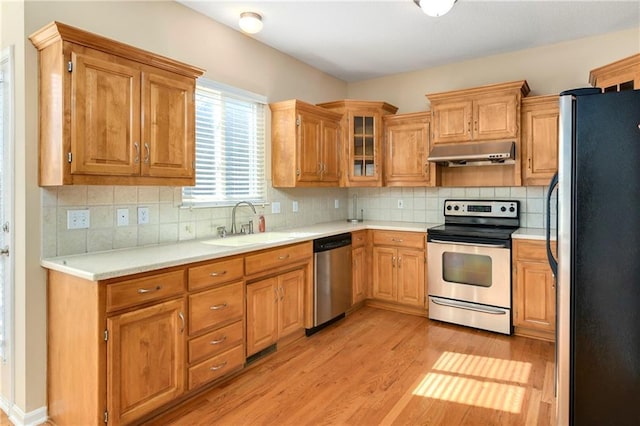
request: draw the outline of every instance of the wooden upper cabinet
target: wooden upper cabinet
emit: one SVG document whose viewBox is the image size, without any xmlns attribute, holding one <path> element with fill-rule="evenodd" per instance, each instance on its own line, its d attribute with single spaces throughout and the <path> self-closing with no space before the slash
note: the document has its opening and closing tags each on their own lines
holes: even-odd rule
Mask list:
<svg viewBox="0 0 640 426">
<path fill-rule="evenodd" d="M 410 114 L 388 115 L 383 118 L 385 131 L 384 150 L 384 186 L 435 186 L 435 164 L 429 163 L 427 159 L 430 147 L 429 139 L 430 112 L 425 112 Z"/>
<path fill-rule="evenodd" d="M 342 157 L 341 166 L 343 172 L 340 179 L 340 186 L 382 186 L 382 148 L 383 128 L 382 117 L 389 114 L 395 114 L 397 107 L 384 102 L 370 101 L 343 100 L 318 104 L 321 107 L 341 114 L 341 124 L 342 136 L 341 153 Z"/>
<path fill-rule="evenodd" d="M 537 185 L 547 185 L 557 170 L 558 162 L 559 120 L 559 98 L 557 95 L 539 96 L 522 99 L 522 131 L 523 161 L 522 166 L 523 184 L 528 186 Z"/>
<path fill-rule="evenodd" d="M 190 179 L 194 177 L 195 146 L 195 114 L 194 103 L 195 79 L 177 76 L 168 77 L 154 73 L 143 73 L 142 99 L 144 123 L 142 127 L 141 148 L 141 175 L 154 177 L 185 178 Z"/>
<path fill-rule="evenodd" d="M 195 79 L 202 74 L 203 70 L 90 33 L 54 21 L 32 35 L 30 39 L 39 52 L 39 136 L 39 185 L 46 186 L 77 184 L 121 185 L 156 185 L 187 186 L 195 184 L 194 160 L 195 156 Z"/>
<path fill-rule="evenodd" d="M 448 92 L 427 95 L 431 103 L 432 121 L 432 143 L 453 143 L 473 141 L 511 139 L 519 138 L 520 126 L 520 100 L 530 92 L 527 82 L 523 80 L 514 82 L 498 84 Z"/>
<path fill-rule="evenodd" d="M 339 153 L 341 138 L 340 115 L 298 100 L 289 100 L 270 104 L 272 124 L 272 182 L 274 187 L 338 186 L 340 173 Z"/>
<path fill-rule="evenodd" d="M 141 72 L 135 64 L 124 61 L 117 62 L 117 58 L 102 54 L 97 55 L 79 46 L 71 54 L 71 62 L 75 68 L 71 74 L 71 152 L 74 157 L 71 162 L 71 174 L 132 176 L 138 173 L 140 168 L 139 155 L 135 148 L 139 143 L 140 122 L 137 118 L 140 108 L 140 96 Z"/>
<path fill-rule="evenodd" d="M 600 88 L 605 92 L 611 92 L 640 89 L 640 53 L 590 71 L 589 80 L 592 86 Z"/>
</svg>

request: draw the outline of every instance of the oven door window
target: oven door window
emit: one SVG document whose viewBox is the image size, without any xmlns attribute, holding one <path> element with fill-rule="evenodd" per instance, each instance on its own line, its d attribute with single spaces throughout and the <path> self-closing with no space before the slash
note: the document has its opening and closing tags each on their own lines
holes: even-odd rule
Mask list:
<svg viewBox="0 0 640 426">
<path fill-rule="evenodd" d="M 450 252 L 443 252 L 442 263 L 443 279 L 447 282 L 466 284 L 485 287 L 490 287 L 492 283 L 492 260 L 490 256 L 473 254 Z"/>
</svg>

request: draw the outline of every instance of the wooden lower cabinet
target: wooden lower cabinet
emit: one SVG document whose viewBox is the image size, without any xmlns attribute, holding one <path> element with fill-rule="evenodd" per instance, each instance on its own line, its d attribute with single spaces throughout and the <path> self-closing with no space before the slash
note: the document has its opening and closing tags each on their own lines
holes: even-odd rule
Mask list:
<svg viewBox="0 0 640 426">
<path fill-rule="evenodd" d="M 280 339 L 304 328 L 304 306 L 305 272 L 302 268 L 293 271 L 251 283 L 247 287 L 247 356 L 253 355 L 275 343 Z"/>
<path fill-rule="evenodd" d="M 110 422 L 114 424 L 124 424 L 129 423 L 173 400 L 184 392 L 185 334 L 185 300 L 181 298 L 107 318 L 107 328 L 109 335 L 107 343 L 107 392 L 111 397 L 106 399 Z"/>
<path fill-rule="evenodd" d="M 513 245 L 513 283 L 514 315 L 513 322 L 516 334 L 548 340 L 555 341 L 556 315 L 556 291 L 555 280 L 547 260 L 545 241 L 515 239 Z M 552 247 L 555 251 L 555 242 Z"/>
<path fill-rule="evenodd" d="M 426 315 L 426 264 L 425 235 L 420 233 L 381 231 L 373 231 L 372 265 L 372 280 L 371 305 L 382 307 L 378 302 L 388 302 L 403 311 Z"/>
</svg>

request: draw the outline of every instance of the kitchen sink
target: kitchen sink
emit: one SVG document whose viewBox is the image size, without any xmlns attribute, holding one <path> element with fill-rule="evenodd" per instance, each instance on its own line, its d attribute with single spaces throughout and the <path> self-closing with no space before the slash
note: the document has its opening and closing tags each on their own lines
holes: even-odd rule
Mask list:
<svg viewBox="0 0 640 426">
<path fill-rule="evenodd" d="M 202 243 L 216 246 L 235 247 L 239 247 L 249 245 L 275 243 L 294 239 L 297 237 L 289 233 L 281 232 L 267 232 L 263 233 L 260 233 L 244 235 L 235 235 L 230 237 L 213 239 L 211 240 L 204 241 Z"/>
</svg>

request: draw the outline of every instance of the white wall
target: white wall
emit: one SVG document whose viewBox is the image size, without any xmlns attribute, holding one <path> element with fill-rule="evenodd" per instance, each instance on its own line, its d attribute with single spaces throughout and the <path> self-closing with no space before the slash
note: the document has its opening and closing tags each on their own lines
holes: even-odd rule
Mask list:
<svg viewBox="0 0 640 426">
<path fill-rule="evenodd" d="M 634 29 L 508 53 L 481 58 L 417 71 L 393 75 L 349 84 L 348 95 L 352 99 L 384 100 L 398 107 L 398 113 L 404 113 L 428 110 L 429 106 L 426 94 L 519 80 L 527 80 L 531 89 L 531 96 L 536 95 L 555 94 L 567 89 L 588 86 L 588 78 L 590 70 L 640 52 L 640 26 Z"/>
</svg>

